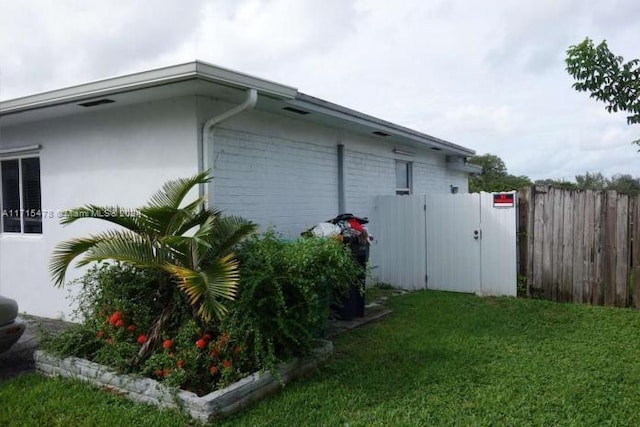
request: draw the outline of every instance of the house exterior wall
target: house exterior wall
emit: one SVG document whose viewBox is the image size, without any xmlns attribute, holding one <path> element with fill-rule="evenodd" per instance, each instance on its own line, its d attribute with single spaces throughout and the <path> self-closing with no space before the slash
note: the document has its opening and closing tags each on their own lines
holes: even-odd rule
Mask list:
<svg viewBox="0 0 640 427">
<path fill-rule="evenodd" d="M 192 175 L 197 171 L 197 131 L 195 97 L 188 97 L 171 100 L 85 112 L 75 115 L 0 129 L 0 149 L 40 144 L 42 209 L 46 213 L 51 213 L 55 218 L 43 218 L 43 231 L 41 235 L 0 234 L 0 294 L 19 300 L 20 311 L 47 317 L 68 317 L 70 313 L 69 289 L 54 289 L 48 270 L 50 255 L 55 245 L 65 239 L 82 236 L 105 228 L 105 223 L 95 220 L 84 220 L 63 228 L 56 216 L 62 210 L 90 203 L 101 205 L 118 205 L 128 208 L 139 207 L 165 180 Z M 70 267 L 67 278 L 77 277 L 80 272 Z"/>
<path fill-rule="evenodd" d="M 80 221 L 63 229 L 56 215 L 60 211 L 90 203 L 100 205 L 119 205 L 126 208 L 139 207 L 165 180 L 193 175 L 202 159 L 205 168 L 212 167 L 214 179 L 207 192 L 213 206 L 254 221 L 266 229 L 270 224 L 286 238 L 294 238 L 313 225 L 338 215 L 338 144 L 344 145 L 346 211 L 361 216 L 373 216 L 374 196 L 395 194 L 395 159 L 413 162 L 413 192 L 417 194 L 429 192 L 450 192 L 450 185 L 458 186 L 460 192 L 467 192 L 467 174 L 446 169 L 445 155 L 419 147 L 407 147 L 414 155 L 406 157 L 393 153 L 393 145 L 380 138 L 363 136 L 355 133 L 286 116 L 255 110 L 240 113 L 214 128 L 209 139 L 204 144 L 204 160 L 199 155 L 202 126 L 208 119 L 234 106 L 210 98 L 188 96 L 173 99 L 126 106 L 115 105 L 74 115 L 9 127 L 0 128 L 0 149 L 40 144 L 42 210 L 54 216 L 43 219 L 43 233 L 39 235 L 0 234 L 0 294 L 19 300 L 21 311 L 40 316 L 69 318 L 73 307 L 68 300 L 69 289 L 54 288 L 48 270 L 49 259 L 56 244 L 64 240 L 109 228 L 108 224 L 95 220 Z M 68 272 L 69 281 L 83 272 L 72 268 Z M 375 235 L 375 223 L 370 227 Z"/>
<path fill-rule="evenodd" d="M 207 166 L 212 168 L 214 177 L 209 193 L 212 205 L 230 214 L 242 216 L 259 224 L 264 229 L 271 225 L 286 238 L 294 238 L 318 222 L 332 218 L 338 214 L 338 144 L 345 145 L 345 183 L 346 211 L 359 216 L 372 216 L 374 195 L 395 195 L 395 160 L 413 161 L 413 191 L 417 194 L 429 192 L 450 192 L 450 185 L 458 186 L 460 192 L 467 192 L 467 174 L 446 169 L 446 156 L 429 149 L 411 147 L 412 157 L 394 154 L 392 145 L 380 138 L 368 137 L 290 117 L 253 110 L 240 114 L 218 125 L 205 145 Z M 221 111 L 220 104 L 201 97 L 198 101 L 199 121 L 203 123 Z"/>
</svg>

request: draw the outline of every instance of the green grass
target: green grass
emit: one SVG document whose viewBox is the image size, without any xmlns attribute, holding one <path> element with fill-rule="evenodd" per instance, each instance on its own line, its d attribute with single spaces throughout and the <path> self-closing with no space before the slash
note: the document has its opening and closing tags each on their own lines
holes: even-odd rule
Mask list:
<svg viewBox="0 0 640 427">
<path fill-rule="evenodd" d="M 314 425 L 339 426 L 444 425 L 640 425 L 640 321 L 640 312 L 529 300 L 479 298 L 469 295 L 432 292 L 420 292 L 390 298 L 389 305 L 396 311 L 384 321 L 340 336 L 336 341 L 336 355 L 313 376 L 285 387 L 282 391 L 223 423 L 231 426 Z M 134 405 L 116 397 L 74 382 L 44 379 L 34 374 L 0 383 L 0 425 L 184 425 L 187 420 L 174 412 L 161 413 L 143 405 Z"/>
</svg>

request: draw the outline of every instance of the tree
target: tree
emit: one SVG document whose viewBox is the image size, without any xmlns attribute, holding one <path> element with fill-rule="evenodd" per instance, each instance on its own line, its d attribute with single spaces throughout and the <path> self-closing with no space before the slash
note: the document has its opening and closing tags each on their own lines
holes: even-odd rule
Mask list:
<svg viewBox="0 0 640 427">
<path fill-rule="evenodd" d="M 640 181 L 628 174 L 616 174 L 610 179 L 609 184 L 607 189 L 614 190 L 619 193 L 626 194 L 630 196 L 637 196 L 640 192 Z"/>
<path fill-rule="evenodd" d="M 532 183 L 528 177 L 508 174 L 506 166 L 503 160 L 498 156 L 491 154 L 485 154 L 483 155 L 470 157 L 467 162 L 482 166 L 482 173 L 469 176 L 469 192 L 477 192 L 484 191 L 491 192 L 516 190 L 520 188 L 532 185 Z"/>
<path fill-rule="evenodd" d="M 235 217 L 222 217 L 219 211 L 204 208 L 204 196 L 184 205 L 183 201 L 195 186 L 209 182 L 210 178 L 207 171 L 186 179 L 170 181 L 154 194 L 146 205 L 133 212 L 121 208 L 90 205 L 70 210 L 61 222 L 65 225 L 71 224 L 80 219 L 92 218 L 106 221 L 119 226 L 120 228 L 62 242 L 54 249 L 50 263 L 50 271 L 57 286 L 64 286 L 66 270 L 75 258 L 82 256 L 76 265 L 84 266 L 96 261 L 113 260 L 139 268 L 158 272 L 160 278 L 157 284 L 157 301 L 163 309 L 152 327 L 147 340 L 141 348 L 139 357 L 146 357 L 159 341 L 165 324 L 172 312 L 174 303 L 173 292 L 178 289 L 185 293 L 196 314 L 207 322 L 213 317 L 222 318 L 227 309 L 220 300 L 233 300 L 239 278 L 238 262 L 231 250 L 236 243 L 255 230 L 255 225 Z"/>
<path fill-rule="evenodd" d="M 576 175 L 576 183 L 565 180 L 556 180 L 552 179 L 536 180 L 536 185 L 545 185 L 560 189 L 571 190 L 593 190 L 597 191 L 604 190 L 614 190 L 622 194 L 626 194 L 632 196 L 636 196 L 640 194 L 640 179 L 634 178 L 628 174 L 618 174 L 614 175 L 610 178 L 606 178 L 601 172 L 587 172 L 583 175 Z"/>
<path fill-rule="evenodd" d="M 590 92 L 590 97 L 606 103 L 606 109 L 609 113 L 621 111 L 629 113 L 626 120 L 628 124 L 640 123 L 640 60 L 636 59 L 625 62 L 622 56 L 617 56 L 610 51 L 605 40 L 595 47 L 592 40 L 586 38 L 582 43 L 568 47 L 566 60 L 566 70 L 577 81 L 572 85 L 575 90 L 583 92 Z M 639 145 L 640 139 L 633 142 Z"/>
<path fill-rule="evenodd" d="M 583 175 L 576 175 L 576 181 L 577 189 L 582 190 L 602 190 L 607 188 L 609 184 L 608 180 L 605 178 L 601 172 L 595 172 L 593 173 L 587 172 Z"/>
<path fill-rule="evenodd" d="M 535 181 L 535 185 L 547 186 L 559 189 L 570 190 L 577 190 L 577 184 L 572 182 L 565 179 L 552 179 L 549 178 L 545 179 L 539 179 Z"/>
</svg>

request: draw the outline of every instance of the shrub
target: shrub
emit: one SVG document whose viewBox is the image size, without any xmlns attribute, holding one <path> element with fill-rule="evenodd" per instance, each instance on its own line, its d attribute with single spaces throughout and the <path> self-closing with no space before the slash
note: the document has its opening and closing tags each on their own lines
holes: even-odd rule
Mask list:
<svg viewBox="0 0 640 427">
<path fill-rule="evenodd" d="M 199 316 L 185 294 L 173 291 L 170 303 L 173 309 L 158 334 L 158 344 L 147 358 L 139 359 L 139 351 L 149 339 L 149 332 L 167 303 L 167 297 L 159 294 L 158 273 L 118 262 L 96 264 L 74 283 L 78 287 L 76 319 L 82 321 L 59 336 L 44 342 L 44 348 L 61 356 L 77 356 L 113 367 L 122 372 L 143 374 L 168 384 L 203 394 L 231 383 L 251 372 L 274 368 L 277 362 L 308 353 L 328 319 L 330 307 L 356 279 L 361 270 L 345 247 L 335 240 L 305 238 L 289 243 L 280 241 L 274 233 L 267 233 L 263 236 L 248 239 L 237 248 L 241 274 L 236 300 L 229 304 L 229 314 L 220 321 L 206 320 Z"/>
<path fill-rule="evenodd" d="M 236 301 L 231 305 L 230 314 L 224 321 L 225 328 L 241 339 L 248 353 L 258 367 L 271 370 L 277 361 L 307 353 L 313 346 L 318 334 L 325 328 L 332 303 L 336 302 L 356 280 L 362 268 L 353 260 L 348 250 L 340 243 L 332 239 L 302 238 L 292 242 L 283 242 L 271 231 L 260 237 L 255 237 L 244 241 L 238 252 L 240 263 L 241 277 Z"/>
</svg>

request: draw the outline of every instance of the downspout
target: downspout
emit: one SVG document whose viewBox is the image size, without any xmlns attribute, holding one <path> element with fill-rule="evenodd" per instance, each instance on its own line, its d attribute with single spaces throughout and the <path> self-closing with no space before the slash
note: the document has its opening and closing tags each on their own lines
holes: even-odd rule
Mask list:
<svg viewBox="0 0 640 427">
<path fill-rule="evenodd" d="M 199 169 L 202 171 L 205 170 L 205 163 L 211 171 L 213 168 L 213 164 L 209 165 L 206 157 L 209 151 L 204 148 L 208 148 L 212 131 L 215 126 L 228 119 L 246 110 L 249 110 L 255 107 L 258 96 L 257 89 L 251 88 L 246 91 L 246 99 L 240 104 L 222 113 L 207 120 L 203 126 L 201 140 L 199 149 L 200 159 Z M 201 185 L 199 188 L 199 196 L 205 196 L 205 186 Z"/>
<path fill-rule="evenodd" d="M 340 143 L 337 146 L 338 186 L 338 214 L 342 214 L 346 212 L 346 207 L 345 186 L 344 177 L 345 173 L 344 158 L 345 149 L 344 145 Z"/>
</svg>

